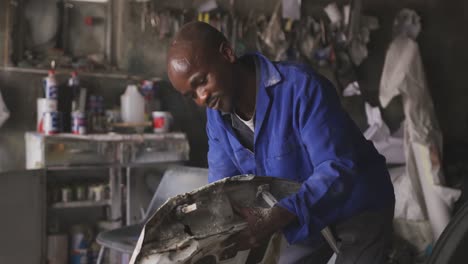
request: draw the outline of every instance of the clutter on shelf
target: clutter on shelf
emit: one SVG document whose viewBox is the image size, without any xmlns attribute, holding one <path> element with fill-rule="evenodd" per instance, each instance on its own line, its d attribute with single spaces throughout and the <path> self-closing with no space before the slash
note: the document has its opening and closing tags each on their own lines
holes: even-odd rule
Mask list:
<svg viewBox="0 0 468 264">
<path fill-rule="evenodd" d="M 37 131 L 47 135 L 52 135 L 64 132 L 70 132 L 74 134 L 81 135 L 91 133 L 124 132 L 140 132 L 151 131 L 150 127 L 154 125 L 153 131 L 157 133 L 170 131 L 172 121 L 172 117 L 169 112 L 162 111 L 161 104 L 160 95 L 158 91 L 161 79 L 157 78 L 150 80 L 142 80 L 141 85 L 133 84 L 129 84 L 126 91 L 121 97 L 120 107 L 107 109 L 105 107 L 105 100 L 102 95 L 90 94 L 88 89 L 83 86 L 76 71 L 72 72 L 67 84 L 59 84 L 56 78 L 56 74 L 54 70 L 49 70 L 48 74 L 43 80 L 43 90 L 44 97 L 37 99 Z M 68 111 L 59 111 L 59 104 L 66 104 Z M 70 122 L 65 122 L 65 118 L 69 118 Z M 69 93 L 71 96 L 62 96 Z M 69 124 L 69 127 L 65 127 L 64 124 Z"/>
<path fill-rule="evenodd" d="M 142 33 L 155 34 L 161 39 L 170 40 L 181 26 L 185 23 L 196 20 L 211 24 L 226 36 L 238 55 L 255 51 L 261 52 L 273 60 L 301 61 L 315 66 L 320 70 L 324 68 L 331 69 L 341 90 L 351 84 L 359 88 L 354 70 L 368 55 L 366 46 L 370 39 L 370 32 L 377 29 L 379 25 L 377 18 L 363 15 L 361 11 L 361 0 L 352 1 L 348 4 L 341 4 L 333 3 L 322 7 L 320 12 L 309 14 L 301 12 L 303 2 L 298 0 L 288 1 L 273 1 L 274 11 L 270 14 L 259 12 L 253 10 L 246 14 L 240 14 L 235 7 L 235 1 L 231 1 L 228 6 L 219 4 L 215 1 L 198 1 L 200 4 L 190 9 L 178 9 L 163 7 L 150 1 L 138 4 L 141 20 L 140 29 Z"/>
</svg>

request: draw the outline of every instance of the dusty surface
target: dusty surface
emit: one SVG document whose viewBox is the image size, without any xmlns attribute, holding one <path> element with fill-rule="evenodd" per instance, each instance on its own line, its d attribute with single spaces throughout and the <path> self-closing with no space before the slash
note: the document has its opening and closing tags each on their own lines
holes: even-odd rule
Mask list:
<svg viewBox="0 0 468 264">
<path fill-rule="evenodd" d="M 196 263 L 205 257 L 212 256 L 218 261 L 226 258 L 229 245 L 225 248 L 221 247 L 222 242 L 232 235 L 246 228 L 246 222 L 233 211 L 232 204 L 242 207 L 255 207 L 270 208 L 261 198 L 257 198 L 257 188 L 263 184 L 269 184 L 271 192 L 278 200 L 298 191 L 300 184 L 275 178 L 265 177 L 241 176 L 222 180 L 206 186 L 192 192 L 174 197 L 165 203 L 146 224 L 144 235 L 140 237 L 142 243 L 139 249 L 137 245 L 137 263 L 145 264 L 150 263 Z M 181 213 L 181 208 L 195 204 L 197 209 L 185 214 Z M 268 210 L 257 210 L 264 218 L 269 216 L 264 215 Z M 228 254 L 231 258 L 235 256 L 235 252 Z"/>
</svg>

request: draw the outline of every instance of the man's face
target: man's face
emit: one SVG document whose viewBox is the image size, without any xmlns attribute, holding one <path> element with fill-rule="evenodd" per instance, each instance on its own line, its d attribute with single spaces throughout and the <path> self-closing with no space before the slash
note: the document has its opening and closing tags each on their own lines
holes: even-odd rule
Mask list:
<svg viewBox="0 0 468 264">
<path fill-rule="evenodd" d="M 185 96 L 193 99 L 197 105 L 207 107 L 229 113 L 232 109 L 232 101 L 234 88 L 233 65 L 235 58 L 232 53 L 224 54 L 221 46 L 219 50 L 207 52 L 194 48 L 190 45 L 184 46 L 181 45 L 170 51 L 168 62 L 168 75 L 172 84 L 178 92 Z"/>
</svg>

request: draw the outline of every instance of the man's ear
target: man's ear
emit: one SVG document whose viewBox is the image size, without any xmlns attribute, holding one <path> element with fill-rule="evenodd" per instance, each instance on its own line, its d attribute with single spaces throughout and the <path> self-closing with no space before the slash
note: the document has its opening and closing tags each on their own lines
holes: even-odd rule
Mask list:
<svg viewBox="0 0 468 264">
<path fill-rule="evenodd" d="M 236 61 L 236 57 L 233 49 L 229 43 L 227 42 L 222 42 L 219 48 L 219 51 L 222 56 L 230 62 L 232 63 Z"/>
</svg>

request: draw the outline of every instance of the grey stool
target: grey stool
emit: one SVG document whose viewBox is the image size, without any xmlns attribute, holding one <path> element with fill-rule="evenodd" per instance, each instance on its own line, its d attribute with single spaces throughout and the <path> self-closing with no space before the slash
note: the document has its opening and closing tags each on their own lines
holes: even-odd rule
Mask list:
<svg viewBox="0 0 468 264">
<path fill-rule="evenodd" d="M 175 166 L 167 169 L 164 174 L 158 187 L 151 201 L 143 219 L 140 223 L 112 230 L 99 233 L 97 237 L 97 243 L 101 245 L 97 262 L 97 264 L 101 264 L 103 257 L 106 248 L 120 252 L 130 254 L 133 252 L 139 236 L 145 223 L 166 200 L 174 196 L 188 192 L 208 184 L 208 169 L 180 166 Z"/>
</svg>

